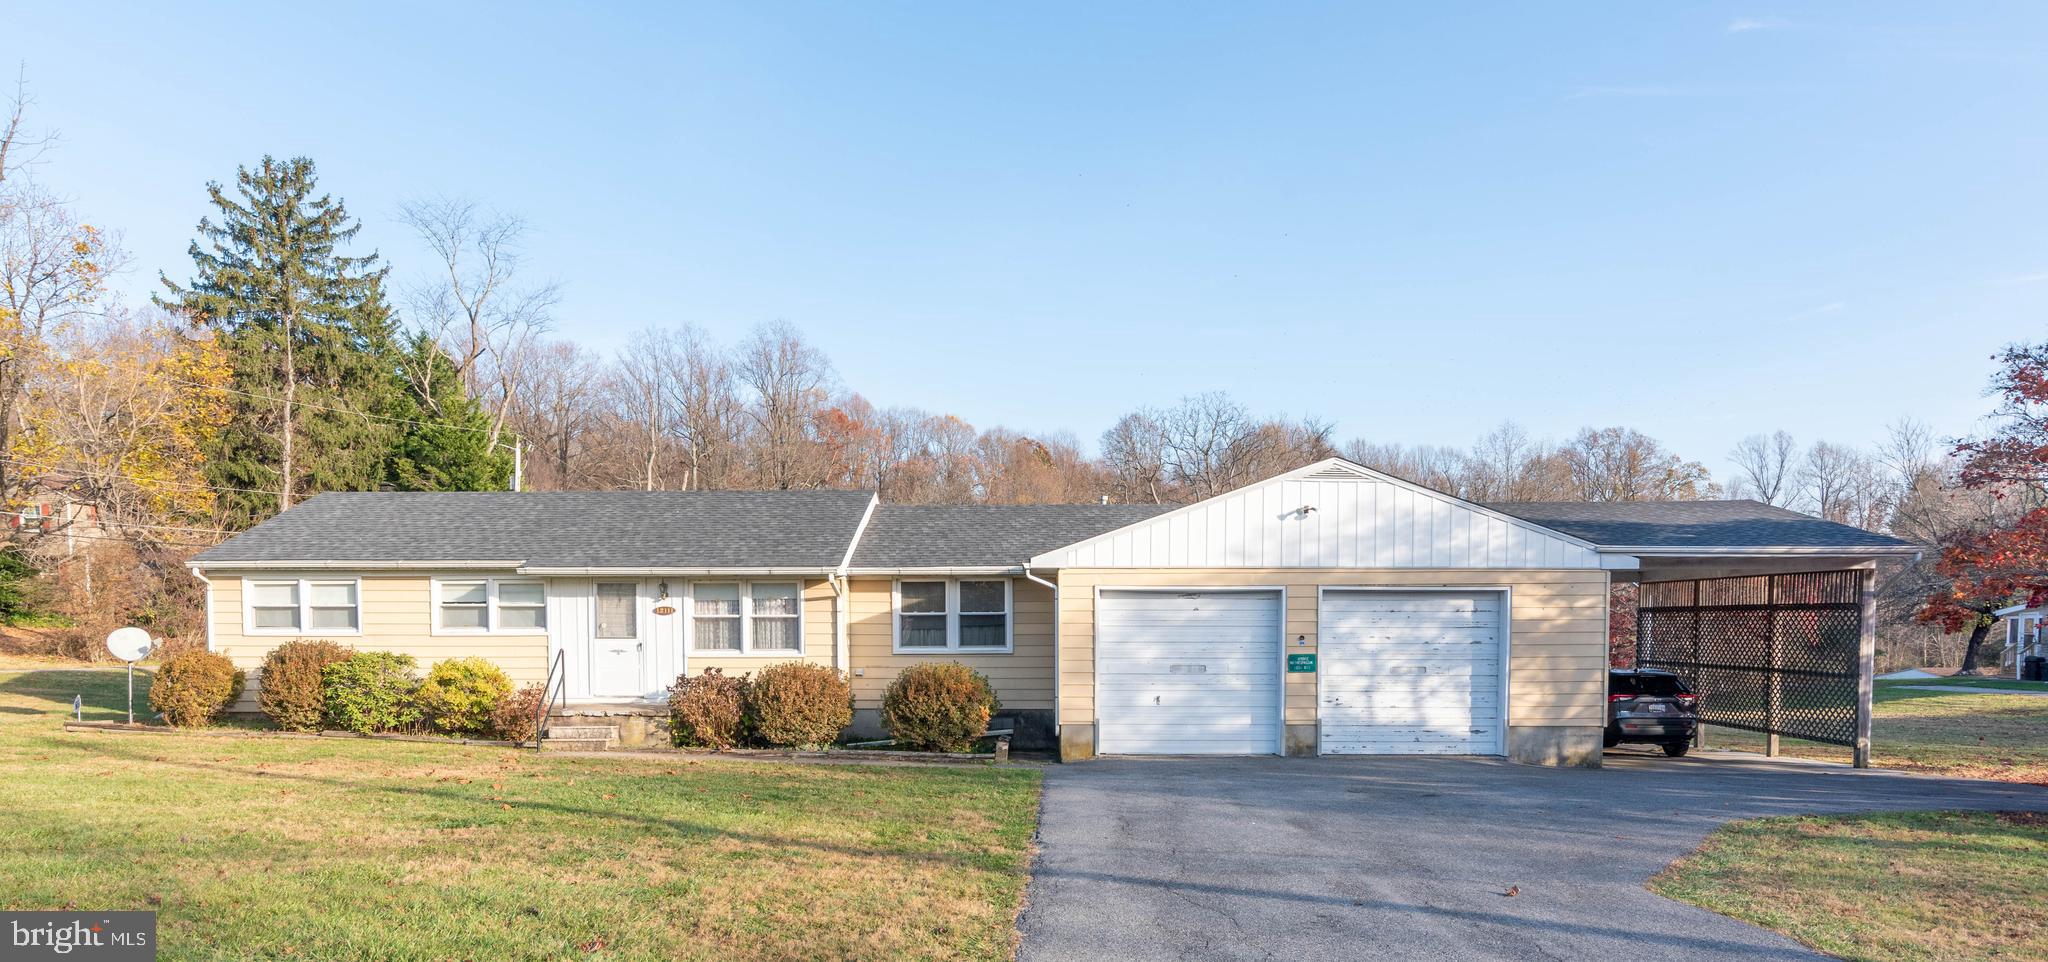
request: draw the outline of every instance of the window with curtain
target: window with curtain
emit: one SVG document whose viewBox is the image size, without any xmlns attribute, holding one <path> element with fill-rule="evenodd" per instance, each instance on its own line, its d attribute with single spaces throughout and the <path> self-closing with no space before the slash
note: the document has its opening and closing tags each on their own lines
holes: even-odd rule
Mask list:
<svg viewBox="0 0 2048 962">
<path fill-rule="evenodd" d="M 301 579 L 252 579 L 245 582 L 247 627 L 252 631 L 274 633 L 326 631 L 341 633 L 356 633 L 360 627 L 358 585 L 355 579 L 323 578 Z"/>
<path fill-rule="evenodd" d="M 958 648 L 1006 648 L 1009 643 L 1009 582 L 998 580 L 961 580 L 959 584 L 959 629 Z"/>
<path fill-rule="evenodd" d="M 638 587 L 632 583 L 599 583 L 596 587 L 596 637 L 603 639 L 632 639 L 638 637 L 637 620 Z"/>
<path fill-rule="evenodd" d="M 445 581 L 440 583 L 440 625 L 443 629 L 458 630 L 487 630 L 489 626 L 488 595 L 488 581 Z"/>
<path fill-rule="evenodd" d="M 904 581 L 899 584 L 898 647 L 906 649 L 928 648 L 941 649 L 948 647 L 948 583 L 944 581 Z"/>
<path fill-rule="evenodd" d="M 545 586 L 539 582 L 494 581 L 496 610 L 495 628 L 499 630 L 532 630 L 545 629 L 547 625 Z"/>
<path fill-rule="evenodd" d="M 546 596 L 542 582 L 498 579 L 447 579 L 437 581 L 438 603 L 438 626 L 441 630 L 456 632 L 530 631 L 544 630 L 546 626 Z"/>
<path fill-rule="evenodd" d="M 740 652 L 742 648 L 741 591 L 740 584 L 695 584 L 693 591 L 693 647 L 700 651 Z"/>
<path fill-rule="evenodd" d="M 756 583 L 749 584 L 752 650 L 793 652 L 800 648 L 799 629 L 800 589 L 796 583 Z"/>
<path fill-rule="evenodd" d="M 249 582 L 248 587 L 251 617 L 250 622 L 252 628 L 289 630 L 299 628 L 299 583 L 295 580 L 276 582 Z"/>
</svg>

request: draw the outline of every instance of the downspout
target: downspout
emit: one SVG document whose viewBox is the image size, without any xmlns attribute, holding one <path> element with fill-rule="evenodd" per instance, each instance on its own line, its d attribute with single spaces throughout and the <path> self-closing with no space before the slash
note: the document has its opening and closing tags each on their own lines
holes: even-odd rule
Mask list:
<svg viewBox="0 0 2048 962">
<path fill-rule="evenodd" d="M 834 592 L 834 666 L 850 680 L 853 675 L 850 660 L 849 627 L 848 623 L 850 603 L 847 573 L 861 538 L 879 504 L 879 495 L 872 496 L 858 524 L 847 549 L 838 567 L 827 578 Z"/>
<path fill-rule="evenodd" d="M 193 565 L 188 571 L 205 586 L 205 597 L 203 610 L 205 637 L 205 651 L 215 652 L 213 621 L 213 583 L 202 574 L 202 569 Z"/>
<path fill-rule="evenodd" d="M 1062 682 L 1060 674 L 1060 637 L 1061 629 L 1060 586 L 1033 573 L 1027 561 L 1021 565 L 1024 576 L 1029 580 L 1050 588 L 1053 593 L 1053 637 L 1052 641 L 1053 659 L 1053 709 L 1055 744 L 1057 744 L 1062 723 L 1060 709 Z"/>
</svg>

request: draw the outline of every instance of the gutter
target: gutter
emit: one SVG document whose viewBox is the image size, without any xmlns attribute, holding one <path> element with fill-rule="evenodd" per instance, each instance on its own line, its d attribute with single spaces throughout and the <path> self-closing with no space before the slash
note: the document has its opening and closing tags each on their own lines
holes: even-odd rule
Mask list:
<svg viewBox="0 0 2048 962">
<path fill-rule="evenodd" d="M 1052 621 L 1053 629 L 1052 648 L 1054 733 L 1056 750 L 1062 725 L 1061 712 L 1061 698 L 1062 680 L 1060 674 L 1061 624 L 1062 616 L 1060 604 L 1061 590 L 1059 585 L 1033 573 L 1029 564 L 1020 565 L 1021 573 L 1026 579 L 1051 588 L 1053 593 L 1053 604 Z"/>
<path fill-rule="evenodd" d="M 452 569 L 517 570 L 525 563 L 519 560 L 485 561 L 464 560 L 414 561 L 365 560 L 349 561 L 242 561 L 216 560 L 191 562 L 191 567 L 194 572 L 204 569 L 219 570 L 281 570 L 290 571 L 313 570 L 407 570 Z"/>
<path fill-rule="evenodd" d="M 535 576 L 706 577 L 745 577 L 770 576 L 826 577 L 832 575 L 836 569 L 825 567 L 769 567 L 755 568 L 733 567 L 603 567 L 597 566 L 567 567 L 518 566 L 515 571 L 520 574 Z M 413 565 L 409 567 L 427 567 L 424 565 Z"/>
<path fill-rule="evenodd" d="M 846 580 L 853 556 L 868 525 L 879 504 L 879 494 L 872 496 L 857 526 L 840 564 L 827 578 L 834 592 L 834 649 L 835 665 L 850 683 L 852 675 L 850 660 L 848 584 Z"/>
<path fill-rule="evenodd" d="M 934 576 L 1019 575 L 1029 576 L 1029 565 L 956 565 L 952 566 L 909 566 L 887 567 L 863 567 L 851 570 L 852 574 L 860 576 L 873 576 L 930 575 Z"/>
<path fill-rule="evenodd" d="M 191 574 L 205 586 L 203 613 L 205 624 L 205 650 L 210 653 L 215 651 L 213 617 L 213 599 L 214 587 L 212 582 L 203 574 L 200 566 L 194 565 L 189 568 Z"/>
<path fill-rule="evenodd" d="M 1659 557 L 1814 556 L 1921 556 L 1926 548 L 1908 544 L 1881 546 L 1673 546 L 1669 545 L 1651 546 L 1602 545 L 1598 549 L 1599 553 Z"/>
</svg>

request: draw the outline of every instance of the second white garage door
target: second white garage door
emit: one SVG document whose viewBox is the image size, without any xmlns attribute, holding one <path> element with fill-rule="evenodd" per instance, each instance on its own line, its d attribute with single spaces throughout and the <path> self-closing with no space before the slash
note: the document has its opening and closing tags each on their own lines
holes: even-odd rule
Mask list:
<svg viewBox="0 0 2048 962">
<path fill-rule="evenodd" d="M 1319 688 L 1320 751 L 1325 754 L 1499 754 L 1504 751 L 1502 609 L 1500 592 L 1331 591 L 1322 595 Z"/>
<path fill-rule="evenodd" d="M 1202 592 L 1103 590 L 1097 598 L 1095 647 L 1098 751 L 1105 754 L 1268 754 L 1280 751 L 1280 594 L 1266 591 Z"/>
</svg>

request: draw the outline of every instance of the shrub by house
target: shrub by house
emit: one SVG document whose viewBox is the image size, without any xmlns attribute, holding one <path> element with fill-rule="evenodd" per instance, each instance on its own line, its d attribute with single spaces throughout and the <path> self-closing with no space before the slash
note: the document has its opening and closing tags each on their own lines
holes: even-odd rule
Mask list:
<svg viewBox="0 0 2048 962">
<path fill-rule="evenodd" d="M 259 678 L 258 700 L 261 710 L 279 728 L 289 731 L 313 731 L 319 728 L 326 715 L 323 677 L 322 673 L 326 666 L 347 660 L 354 654 L 352 648 L 326 640 L 290 641 L 273 649 L 265 656 Z"/>
<path fill-rule="evenodd" d="M 710 748 L 714 750 L 728 749 L 740 743 L 745 733 L 746 699 L 748 683 L 746 676 L 728 676 L 716 667 L 707 669 L 701 675 L 679 677 L 669 691 L 672 740 L 677 746 Z"/>
<path fill-rule="evenodd" d="M 191 650 L 174 656 L 157 670 L 149 692 L 149 704 L 172 725 L 182 727 L 198 727 L 210 724 L 240 696 L 245 682 L 245 673 L 238 669 L 224 656 L 201 650 Z"/>
<path fill-rule="evenodd" d="M 413 697 L 419 685 L 413 674 L 417 664 L 413 656 L 386 652 L 361 651 L 344 660 L 327 666 L 322 671 L 326 723 L 334 728 L 363 733 L 391 731 L 412 726 L 420 719 L 420 711 Z"/>
<path fill-rule="evenodd" d="M 529 683 L 508 694 L 497 703 L 491 715 L 491 729 L 499 738 L 517 742 L 532 742 L 538 734 L 538 716 L 544 697 L 544 688 L 541 684 Z"/>
<path fill-rule="evenodd" d="M 884 694 L 881 713 L 883 724 L 893 738 L 906 747 L 919 750 L 955 752 L 967 752 L 986 731 L 990 719 L 999 704 L 988 678 L 960 663 L 919 664 L 900 672 Z"/>
<path fill-rule="evenodd" d="M 821 665 L 793 661 L 770 665 L 753 676 L 746 695 L 748 720 L 755 735 L 766 744 L 783 747 L 821 748 L 830 744 L 853 719 L 851 686 L 838 670 Z"/>
<path fill-rule="evenodd" d="M 483 658 L 469 657 L 446 660 L 434 665 L 415 693 L 417 707 L 422 716 L 440 730 L 451 733 L 477 735 L 490 731 L 493 715 L 500 702 L 513 692 L 513 684 L 500 668 Z"/>
</svg>

